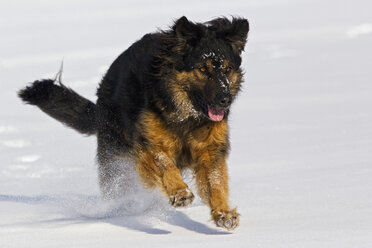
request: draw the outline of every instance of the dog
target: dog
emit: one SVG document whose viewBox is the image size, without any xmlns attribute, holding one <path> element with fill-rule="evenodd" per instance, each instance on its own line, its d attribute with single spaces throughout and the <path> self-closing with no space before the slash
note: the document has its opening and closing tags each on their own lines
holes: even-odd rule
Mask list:
<svg viewBox="0 0 372 248">
<path fill-rule="evenodd" d="M 184 207 L 193 203 L 194 195 L 183 180 L 181 174 L 184 169 L 192 169 L 199 194 L 204 203 L 210 207 L 212 219 L 218 227 L 233 231 L 239 224 L 239 215 L 236 209 L 230 208 L 228 201 L 228 177 L 226 161 L 230 147 L 228 120 L 230 106 L 240 90 L 243 79 L 243 72 L 241 68 L 241 55 L 244 50 L 249 30 L 249 22 L 243 18 L 217 18 L 205 23 L 192 22 L 183 16 L 175 21 L 169 29 L 147 34 L 133 44 L 114 61 L 100 83 L 97 92 L 97 100 L 95 104 L 70 89 L 57 80 L 48 79 L 38 80 L 18 92 L 19 97 L 26 103 L 37 106 L 45 113 L 81 133 L 87 135 L 96 135 L 98 144 L 97 153 L 100 189 L 105 197 L 112 197 L 118 171 L 113 162 L 117 158 L 131 158 L 145 188 L 160 188 L 173 207 Z"/>
</svg>

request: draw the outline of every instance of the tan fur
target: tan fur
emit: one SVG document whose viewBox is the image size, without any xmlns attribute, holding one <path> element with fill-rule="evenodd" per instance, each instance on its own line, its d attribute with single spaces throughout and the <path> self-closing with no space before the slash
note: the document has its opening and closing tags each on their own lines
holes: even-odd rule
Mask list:
<svg viewBox="0 0 372 248">
<path fill-rule="evenodd" d="M 176 83 L 174 84 L 180 84 L 185 86 L 186 87 L 191 84 L 199 86 L 201 88 L 205 85 L 207 77 L 201 72 L 199 68 L 196 68 L 188 72 L 187 71 L 177 72 L 175 73 L 176 77 Z"/>
<path fill-rule="evenodd" d="M 153 187 L 157 186 L 167 193 L 168 197 L 180 189 L 185 188 L 186 184 L 182 180 L 181 174 L 174 163 L 174 160 L 175 152 L 181 149 L 181 144 L 175 135 L 169 132 L 164 126 L 159 118 L 153 113 L 147 112 L 142 115 L 141 128 L 149 144 L 146 148 L 142 147 L 137 148 L 136 165 L 137 171 L 145 183 L 149 187 Z"/>
<path fill-rule="evenodd" d="M 209 205 L 211 209 L 220 210 L 220 209 L 227 210 L 229 209 L 228 202 L 228 178 L 225 160 L 226 158 L 219 152 L 219 148 L 227 142 L 228 128 L 226 121 L 215 123 L 211 123 L 208 125 L 201 128 L 201 130 L 197 130 L 191 134 L 189 139 L 192 157 L 194 161 L 194 169 L 196 176 L 196 180 L 198 187 L 199 193 L 204 202 Z"/>
<path fill-rule="evenodd" d="M 172 94 L 172 101 L 178 110 L 174 112 L 168 118 L 175 121 L 181 121 L 190 117 L 198 118 L 199 114 L 193 107 L 193 105 L 188 96 L 187 93 L 188 88 L 191 82 L 197 81 L 195 74 L 192 71 L 191 73 L 187 72 L 179 72 L 181 73 L 176 73 L 174 77 L 168 79 L 170 83 L 169 84 L 169 89 Z"/>
<path fill-rule="evenodd" d="M 208 78 L 204 75 L 206 74 L 203 74 L 198 68 L 196 69 L 195 69 L 192 71 L 195 76 L 196 74 L 196 79 L 197 77 L 198 81 L 193 81 L 193 84 L 194 82 L 200 86 L 203 86 L 205 84 L 205 80 Z"/>
<path fill-rule="evenodd" d="M 226 72 L 229 62 L 228 60 L 224 59 L 222 65 L 224 74 Z"/>
<path fill-rule="evenodd" d="M 228 76 L 228 79 L 230 83 L 229 88 L 230 86 L 230 92 L 233 97 L 234 98 L 235 98 L 240 88 L 240 84 L 242 81 L 242 72 L 239 70 L 237 71 L 233 70 L 232 69 Z"/>
<path fill-rule="evenodd" d="M 191 204 L 193 197 L 192 193 L 188 194 L 188 187 L 181 177 L 180 168 L 184 168 L 183 165 L 177 165 L 177 161 L 181 161 L 182 152 L 186 149 L 190 151 L 190 158 L 191 162 L 186 166 L 193 170 L 198 188 L 198 192 L 203 201 L 211 208 L 212 218 L 216 223 L 222 219 L 225 219 L 225 215 L 233 216 L 238 222 L 238 214 L 230 209 L 228 202 L 228 178 L 225 153 L 221 153 L 221 148 L 227 146 L 228 126 L 226 120 L 219 122 L 206 124 L 195 130 L 185 135 L 184 142 L 176 135 L 168 130 L 160 119 L 155 113 L 147 112 L 142 114 L 141 121 L 143 133 L 147 140 L 148 147 L 138 147 L 136 156 L 136 168 L 141 178 L 146 185 L 151 188 L 158 187 L 169 197 L 170 201 L 180 199 Z M 175 202 L 174 206 L 183 206 L 188 205 L 181 202 Z M 183 196 L 176 196 L 179 194 Z"/>
<path fill-rule="evenodd" d="M 209 58 L 205 63 L 206 63 L 207 69 L 209 73 L 213 73 L 214 70 L 212 62 Z"/>
</svg>

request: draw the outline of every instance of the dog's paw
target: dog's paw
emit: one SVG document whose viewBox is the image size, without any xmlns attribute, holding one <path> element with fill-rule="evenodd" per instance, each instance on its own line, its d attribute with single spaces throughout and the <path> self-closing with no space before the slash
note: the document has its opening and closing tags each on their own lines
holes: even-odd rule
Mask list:
<svg viewBox="0 0 372 248">
<path fill-rule="evenodd" d="M 224 228 L 228 230 L 233 230 L 239 226 L 239 216 L 240 214 L 236 212 L 236 209 L 228 211 L 215 211 L 213 210 L 211 211 L 212 217 L 215 223 L 218 227 L 220 227 Z"/>
<path fill-rule="evenodd" d="M 171 196 L 170 195 L 169 201 L 170 199 L 170 204 L 175 207 L 185 207 L 189 205 L 193 202 L 194 198 L 194 196 L 192 192 L 187 188 L 179 190 L 178 190 L 176 194 Z"/>
</svg>

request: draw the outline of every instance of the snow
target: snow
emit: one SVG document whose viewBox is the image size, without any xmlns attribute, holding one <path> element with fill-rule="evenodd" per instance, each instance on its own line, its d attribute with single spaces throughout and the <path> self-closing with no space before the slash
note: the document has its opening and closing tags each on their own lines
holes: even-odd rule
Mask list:
<svg viewBox="0 0 372 248">
<path fill-rule="evenodd" d="M 372 102 L 371 1 L 274 0 L 230 1 L 117 1 L 79 0 L 73 1 L 5 0 L 1 2 L 0 81 L 0 247 L 264 247 L 290 247 L 363 248 L 372 247 Z M 241 214 L 241 225 L 235 232 L 228 232 L 214 226 L 209 217 L 209 210 L 198 198 L 188 209 L 174 210 L 158 192 L 133 194 L 125 200 L 107 201 L 99 197 L 95 159 L 95 138 L 82 136 L 66 128 L 34 107 L 22 105 L 15 92 L 29 82 L 47 76 L 54 77 L 63 58 L 64 64 L 63 82 L 90 99 L 95 100 L 95 91 L 100 78 L 113 60 L 127 47 L 144 34 L 170 25 L 172 20 L 183 15 L 194 21 L 205 21 L 218 16 L 232 14 L 249 18 L 251 30 L 247 47 L 243 55 L 243 67 L 246 73 L 244 88 L 233 107 L 230 121 L 232 150 L 229 160 L 231 202 Z M 188 175 L 186 181 L 192 185 Z"/>
<path fill-rule="evenodd" d="M 370 34 L 372 33 L 372 24 L 370 24 L 366 23 L 368 24 L 363 24 L 352 27 L 348 30 L 347 35 L 351 38 L 355 38 L 361 35 L 365 35 Z"/>
</svg>

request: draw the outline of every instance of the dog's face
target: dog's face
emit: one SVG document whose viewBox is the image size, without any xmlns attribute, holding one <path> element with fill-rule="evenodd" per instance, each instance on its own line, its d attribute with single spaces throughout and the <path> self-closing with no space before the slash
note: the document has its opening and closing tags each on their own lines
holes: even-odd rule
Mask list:
<svg viewBox="0 0 372 248">
<path fill-rule="evenodd" d="M 189 22 L 185 17 L 181 17 L 175 24 L 173 28 L 177 37 L 179 44 L 177 48 L 180 55 L 178 62 L 176 64 L 176 79 L 172 87 L 173 94 L 176 98 L 175 102 L 179 112 L 184 114 L 188 113 L 198 117 L 202 116 L 214 121 L 221 121 L 228 112 L 230 106 L 239 90 L 242 79 L 242 72 L 240 68 L 241 60 L 240 55 L 244 48 L 246 41 L 249 27 L 246 19 L 234 19 L 230 21 L 224 18 L 219 18 L 205 24 L 196 24 Z"/>
</svg>

